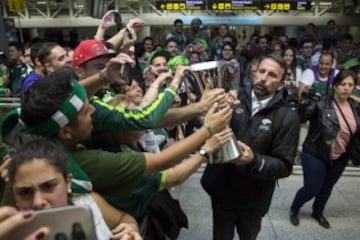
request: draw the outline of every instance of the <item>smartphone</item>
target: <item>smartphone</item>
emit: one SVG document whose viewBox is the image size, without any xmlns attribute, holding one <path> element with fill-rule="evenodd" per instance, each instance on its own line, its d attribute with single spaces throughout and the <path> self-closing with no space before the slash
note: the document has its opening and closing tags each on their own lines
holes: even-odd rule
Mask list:
<svg viewBox="0 0 360 240">
<path fill-rule="evenodd" d="M 117 12 L 112 13 L 114 14 L 114 20 L 116 24 L 117 30 L 119 31 L 125 27 L 126 27 L 126 33 L 128 38 L 131 39 L 132 39 L 132 35 L 130 31 L 122 21 L 121 15 Z"/>
<path fill-rule="evenodd" d="M 120 14 L 118 12 L 114 12 L 113 14 L 114 16 L 114 20 L 116 24 L 117 29 L 118 31 L 122 29 L 124 26 L 123 22 L 122 24 L 122 19 Z"/>
<path fill-rule="evenodd" d="M 132 79 L 131 80 L 132 76 L 132 68 L 130 63 L 125 63 L 123 67 L 123 79 L 126 81 L 127 85 L 131 85 Z"/>
<path fill-rule="evenodd" d="M 62 239 L 75 240 L 97 240 L 96 232 L 92 214 L 91 209 L 87 207 L 73 206 L 68 206 L 66 207 L 55 208 L 37 211 L 36 212 L 33 220 L 17 230 L 13 235 L 12 239 L 23 239 L 27 236 L 43 226 L 46 226 L 50 228 L 50 234 L 43 239 L 50 240 Z"/>
</svg>

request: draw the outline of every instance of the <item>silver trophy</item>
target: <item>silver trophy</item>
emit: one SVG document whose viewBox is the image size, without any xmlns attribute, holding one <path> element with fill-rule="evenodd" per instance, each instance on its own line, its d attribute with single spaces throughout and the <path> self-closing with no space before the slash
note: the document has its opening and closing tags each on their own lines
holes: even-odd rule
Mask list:
<svg viewBox="0 0 360 240">
<path fill-rule="evenodd" d="M 191 71 L 195 71 L 199 73 L 197 75 L 195 72 L 194 76 L 197 76 L 201 79 L 196 82 L 200 82 L 204 83 L 206 80 L 201 78 L 206 75 L 207 79 L 216 79 L 216 83 L 212 82 L 212 86 L 216 85 L 221 88 L 224 88 L 226 92 L 237 92 L 239 84 L 240 76 L 240 65 L 232 62 L 224 61 L 212 61 L 195 64 L 190 66 Z M 223 145 L 222 149 L 214 156 L 210 157 L 209 163 L 222 163 L 237 159 L 243 154 L 240 148 L 234 135 L 233 134 L 231 139 Z M 213 72 L 215 76 L 211 76 L 209 70 L 213 70 L 211 69 L 216 69 L 217 71 Z M 204 70 L 208 70 L 207 74 L 203 74 Z M 202 88 L 194 86 L 193 88 Z M 234 96 L 237 97 L 237 95 Z"/>
</svg>

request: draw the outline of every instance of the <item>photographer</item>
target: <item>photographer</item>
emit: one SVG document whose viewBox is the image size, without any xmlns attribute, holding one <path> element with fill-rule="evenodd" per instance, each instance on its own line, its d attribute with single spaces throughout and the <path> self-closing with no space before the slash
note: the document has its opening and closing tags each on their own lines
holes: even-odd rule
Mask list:
<svg viewBox="0 0 360 240">
<path fill-rule="evenodd" d="M 349 158 L 349 151 L 354 135 L 359 134 L 360 125 L 356 110 L 357 105 L 350 97 L 354 91 L 356 83 L 354 74 L 350 71 L 341 71 L 334 79 L 332 89 L 332 93 L 325 98 L 319 101 L 303 100 L 299 108 L 301 122 L 310 121 L 310 125 L 308 134 L 303 145 L 303 150 L 301 154 L 301 161 L 304 174 L 304 185 L 297 193 L 290 208 L 290 222 L 297 227 L 299 223 L 298 213 L 301 207 L 307 202 L 314 198 L 312 217 L 318 221 L 319 225 L 325 228 L 330 228 L 330 224 L 323 214 L 325 206 L 330 196 L 332 189 L 344 170 Z"/>
<path fill-rule="evenodd" d="M 298 95 L 301 96 L 303 92 L 311 88 L 315 89 L 315 92 L 320 94 L 322 96 L 327 96 L 329 87 L 333 84 L 333 78 L 337 75 L 339 71 L 331 67 L 334 60 L 334 56 L 328 52 L 322 52 L 320 56 L 318 65 L 311 68 L 306 69 L 302 74 L 299 84 Z"/>
</svg>

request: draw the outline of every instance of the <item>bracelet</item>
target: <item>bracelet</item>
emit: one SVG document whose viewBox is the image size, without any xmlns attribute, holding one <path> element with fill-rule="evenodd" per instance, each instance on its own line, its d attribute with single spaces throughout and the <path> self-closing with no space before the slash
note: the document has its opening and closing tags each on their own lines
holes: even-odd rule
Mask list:
<svg viewBox="0 0 360 240">
<path fill-rule="evenodd" d="M 207 130 L 210 136 L 212 136 L 214 132 L 213 129 L 209 124 L 205 123 L 204 123 L 203 127 Z"/>
</svg>

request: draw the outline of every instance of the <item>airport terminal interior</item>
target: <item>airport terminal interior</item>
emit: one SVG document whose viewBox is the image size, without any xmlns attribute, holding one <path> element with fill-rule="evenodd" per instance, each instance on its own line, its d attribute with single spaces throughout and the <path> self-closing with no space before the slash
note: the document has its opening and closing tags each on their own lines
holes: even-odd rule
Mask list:
<svg viewBox="0 0 360 240">
<path fill-rule="evenodd" d="M 60 29 L 67 28 L 80 39 L 93 36 L 100 21 L 102 14 L 108 9 L 118 9 L 124 22 L 133 17 L 142 17 L 146 24 L 139 34 L 139 39 L 150 34 L 154 36 L 156 42 L 160 43 L 167 32 L 171 30 L 173 21 L 178 18 L 183 20 L 185 27 L 190 25 L 191 19 L 197 16 L 202 18 L 203 25 L 214 33 L 219 24 L 224 23 L 228 24 L 232 32 L 238 37 L 240 45 L 246 43 L 252 33 L 256 32 L 261 34 L 271 32 L 277 28 L 281 28 L 283 32 L 292 37 L 301 31 L 307 23 L 314 23 L 321 31 L 330 19 L 335 19 L 338 26 L 343 32 L 348 31 L 354 36 L 355 40 L 359 40 L 360 36 L 359 26 L 360 2 L 356 0 L 331 0 L 299 1 L 295 0 L 283 1 L 260 0 L 242 1 L 217 0 L 187 1 L 163 1 L 141 0 L 106 0 L 102 1 L 78 0 L 68 0 L 64 1 L 56 0 L 29 0 L 25 1 L 2 1 L 2 17 L 9 20 L 9 25 L 14 25 L 18 32 L 22 29 L 24 40 L 28 40 L 37 34 L 37 30 L 44 31 L 46 35 L 55 37 L 60 34 Z M 10 9 L 8 5 L 17 2 L 25 3 L 20 6 L 22 11 L 15 11 Z M 175 10 L 172 5 L 181 3 L 187 4 L 181 9 Z"/>
<path fill-rule="evenodd" d="M 0 196 L 3 200 L 0 206 L 0 239 L 11 239 L 17 228 L 24 230 L 33 219 L 32 211 L 70 205 L 92 207 L 91 222 L 99 239 L 138 240 L 256 240 L 356 240 L 360 239 L 360 27 L 360 0 L 68 0 L 3 0 L 0 4 Z M 40 229 L 38 233 L 31 228 L 36 237 L 25 239 L 44 239 L 55 230 Z M 24 151 L 38 134 L 43 145 Z M 54 148 L 50 157 L 40 150 L 42 146 Z M 18 224 L 6 224 L 13 216 L 21 216 Z M 60 180 L 42 181 L 53 174 Z M 37 155 L 28 161 L 27 155 Z"/>
</svg>

